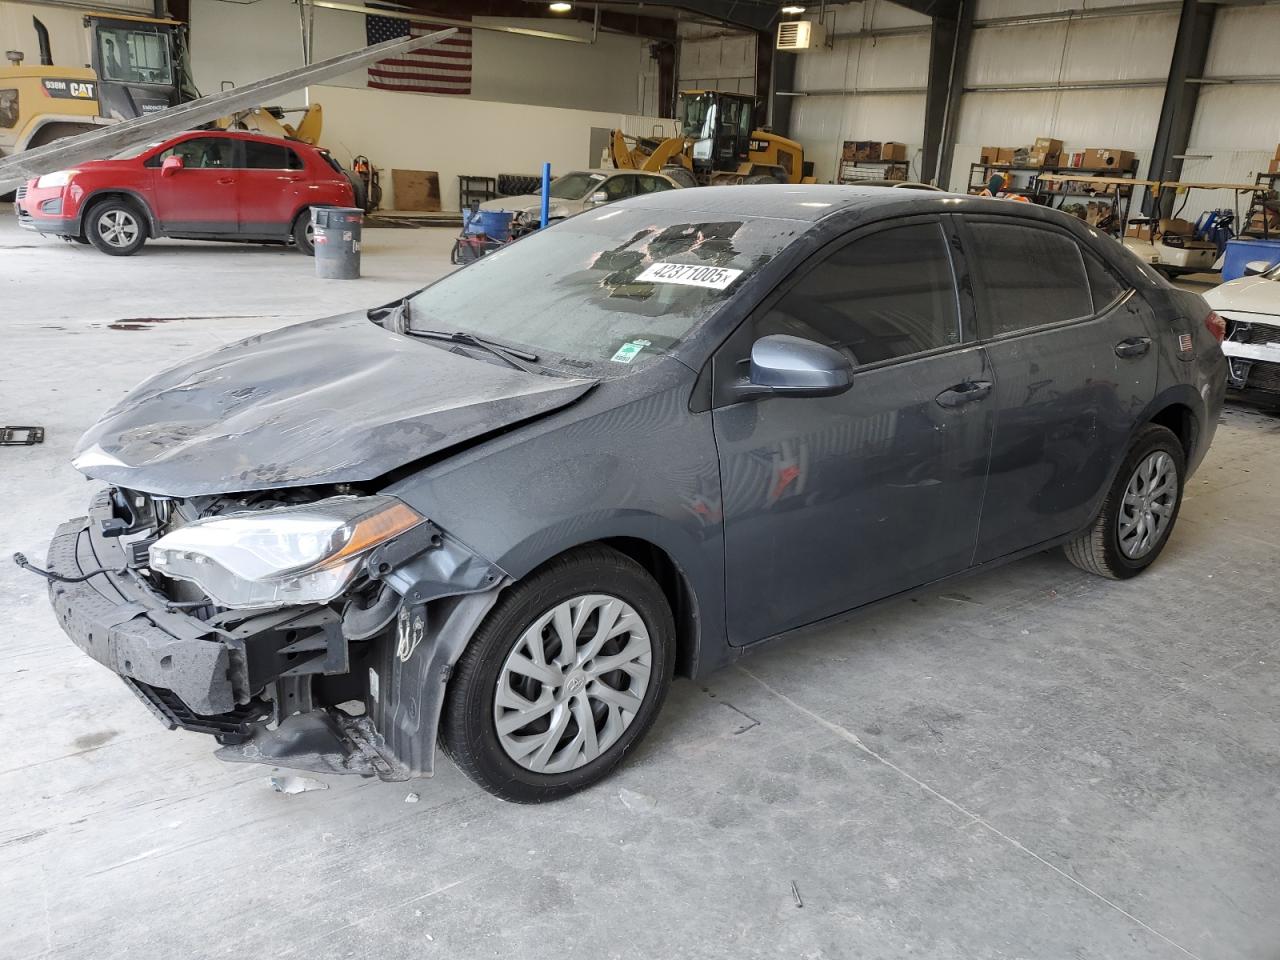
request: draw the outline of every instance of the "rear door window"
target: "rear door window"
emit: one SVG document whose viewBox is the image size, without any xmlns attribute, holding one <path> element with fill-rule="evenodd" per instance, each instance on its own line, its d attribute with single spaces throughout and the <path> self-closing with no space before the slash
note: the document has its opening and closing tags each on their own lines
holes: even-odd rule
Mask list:
<svg viewBox="0 0 1280 960">
<path fill-rule="evenodd" d="M 255 141 L 245 141 L 245 166 L 249 169 L 263 169 L 278 170 L 302 168 L 301 160 L 294 151 L 283 144 L 274 144 Z"/>
<path fill-rule="evenodd" d="M 1074 239 L 1055 230 L 1014 223 L 969 221 L 968 226 L 973 241 L 972 258 L 982 303 L 981 314 L 987 337 L 1001 337 L 1026 329 L 1088 317 L 1095 312 L 1093 295 L 1087 274 L 1084 253 Z"/>
<path fill-rule="evenodd" d="M 1106 310 L 1130 289 L 1129 285 L 1118 278 L 1115 272 L 1098 257 L 1086 251 L 1084 260 L 1092 295 L 1095 314 Z"/>
</svg>

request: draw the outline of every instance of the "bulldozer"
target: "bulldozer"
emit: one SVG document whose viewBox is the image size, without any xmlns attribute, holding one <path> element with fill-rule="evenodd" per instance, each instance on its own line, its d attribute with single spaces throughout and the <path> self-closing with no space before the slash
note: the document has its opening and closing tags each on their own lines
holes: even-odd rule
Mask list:
<svg viewBox="0 0 1280 960">
<path fill-rule="evenodd" d="M 803 147 L 793 140 L 754 127 L 755 97 L 712 90 L 694 90 L 679 93 L 680 134 L 673 137 L 631 137 L 616 129 L 612 131 L 609 151 L 614 167 L 664 173 L 683 186 L 773 183 L 814 183 L 812 163 L 805 163 Z"/>
<path fill-rule="evenodd" d="M 121 121 L 146 116 L 200 97 L 188 70 L 184 24 L 178 21 L 114 13 L 83 14 L 84 41 L 77 44 L 89 65 L 81 67 L 54 66 L 49 29 L 37 15 L 31 18 L 39 55 L 39 64 L 27 64 L 24 51 L 6 50 L 7 65 L 0 68 L 0 157 L 8 156 Z M 216 119 L 212 125 L 225 129 L 248 130 L 317 144 L 323 119 L 319 104 L 306 108 L 296 125 L 284 121 L 286 111 L 278 107 L 256 107 Z M 73 40 L 76 24 L 67 20 L 64 11 L 53 10 Z"/>
</svg>

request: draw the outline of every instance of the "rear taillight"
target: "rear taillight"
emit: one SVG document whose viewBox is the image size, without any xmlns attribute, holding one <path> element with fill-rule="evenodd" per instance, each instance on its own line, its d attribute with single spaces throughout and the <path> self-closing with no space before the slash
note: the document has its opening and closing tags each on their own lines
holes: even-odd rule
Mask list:
<svg viewBox="0 0 1280 960">
<path fill-rule="evenodd" d="M 1211 312 L 1204 318 L 1204 323 L 1206 328 L 1215 339 L 1220 343 L 1224 340 L 1226 333 L 1226 323 L 1224 319 L 1215 312 Z"/>
</svg>

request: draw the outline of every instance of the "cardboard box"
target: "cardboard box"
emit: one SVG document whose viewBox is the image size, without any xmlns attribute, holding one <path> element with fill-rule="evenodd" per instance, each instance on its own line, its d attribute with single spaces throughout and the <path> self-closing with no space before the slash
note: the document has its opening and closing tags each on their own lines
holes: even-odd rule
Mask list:
<svg viewBox="0 0 1280 960">
<path fill-rule="evenodd" d="M 1275 160 L 1276 159 L 1280 159 L 1280 145 L 1277 145 L 1276 151 L 1274 155 Z"/>
<path fill-rule="evenodd" d="M 883 161 L 907 161 L 907 149 L 905 144 L 896 142 L 885 142 L 881 145 L 880 158 Z"/>
<path fill-rule="evenodd" d="M 1118 150 L 1113 148 L 1092 148 L 1084 151 L 1083 168 L 1096 171 L 1119 172 L 1127 172 L 1133 167 L 1134 155 L 1131 151 Z"/>
<path fill-rule="evenodd" d="M 842 152 L 842 159 L 846 161 L 876 161 L 880 160 L 881 143 L 874 141 L 844 141 Z"/>
<path fill-rule="evenodd" d="M 1276 158 L 1271 161 L 1268 170 L 1269 173 L 1280 173 L 1280 158 Z"/>
<path fill-rule="evenodd" d="M 1174 218 L 1161 218 L 1159 221 L 1159 233 L 1163 235 L 1170 235 L 1191 236 L 1194 232 L 1194 225 L 1186 220 Z"/>
<path fill-rule="evenodd" d="M 432 212 L 441 210 L 441 197 L 438 172 L 394 169 L 391 171 L 392 183 L 392 209 L 407 211 L 427 211 Z"/>
<path fill-rule="evenodd" d="M 1084 151 L 1077 151 L 1067 155 L 1065 166 L 1075 168 L 1079 168 L 1083 166 L 1085 155 Z"/>
<path fill-rule="evenodd" d="M 1048 152 L 1037 150 L 1033 150 L 1028 153 L 1026 165 L 1030 167 L 1040 168 L 1049 167 L 1057 167 L 1059 163 L 1060 154 L 1056 152 Z"/>
<path fill-rule="evenodd" d="M 1037 138 L 1032 148 L 1033 152 L 1039 152 L 1047 154 L 1060 154 L 1063 149 L 1063 143 L 1060 139 L 1042 137 Z"/>
<path fill-rule="evenodd" d="M 997 149 L 997 154 L 996 158 L 993 162 L 997 164 L 1005 165 L 1009 165 L 1014 162 L 1015 148 L 1007 147 L 1001 147 Z"/>
<path fill-rule="evenodd" d="M 1125 237 L 1148 241 L 1152 240 L 1154 223 L 1151 221 L 1134 220 L 1129 222 L 1126 230 Z"/>
<path fill-rule="evenodd" d="M 984 164 L 992 164 L 997 162 L 997 158 L 1000 148 L 993 146 L 981 146 L 980 153 L 978 162 Z"/>
</svg>

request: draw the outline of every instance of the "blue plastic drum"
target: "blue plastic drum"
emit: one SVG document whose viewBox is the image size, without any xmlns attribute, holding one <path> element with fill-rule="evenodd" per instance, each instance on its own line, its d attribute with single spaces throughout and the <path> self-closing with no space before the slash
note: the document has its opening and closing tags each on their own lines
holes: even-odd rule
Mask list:
<svg viewBox="0 0 1280 960">
<path fill-rule="evenodd" d="M 483 210 L 479 213 L 485 234 L 490 239 L 504 241 L 510 238 L 513 213 L 505 211 L 487 211 Z"/>
</svg>

